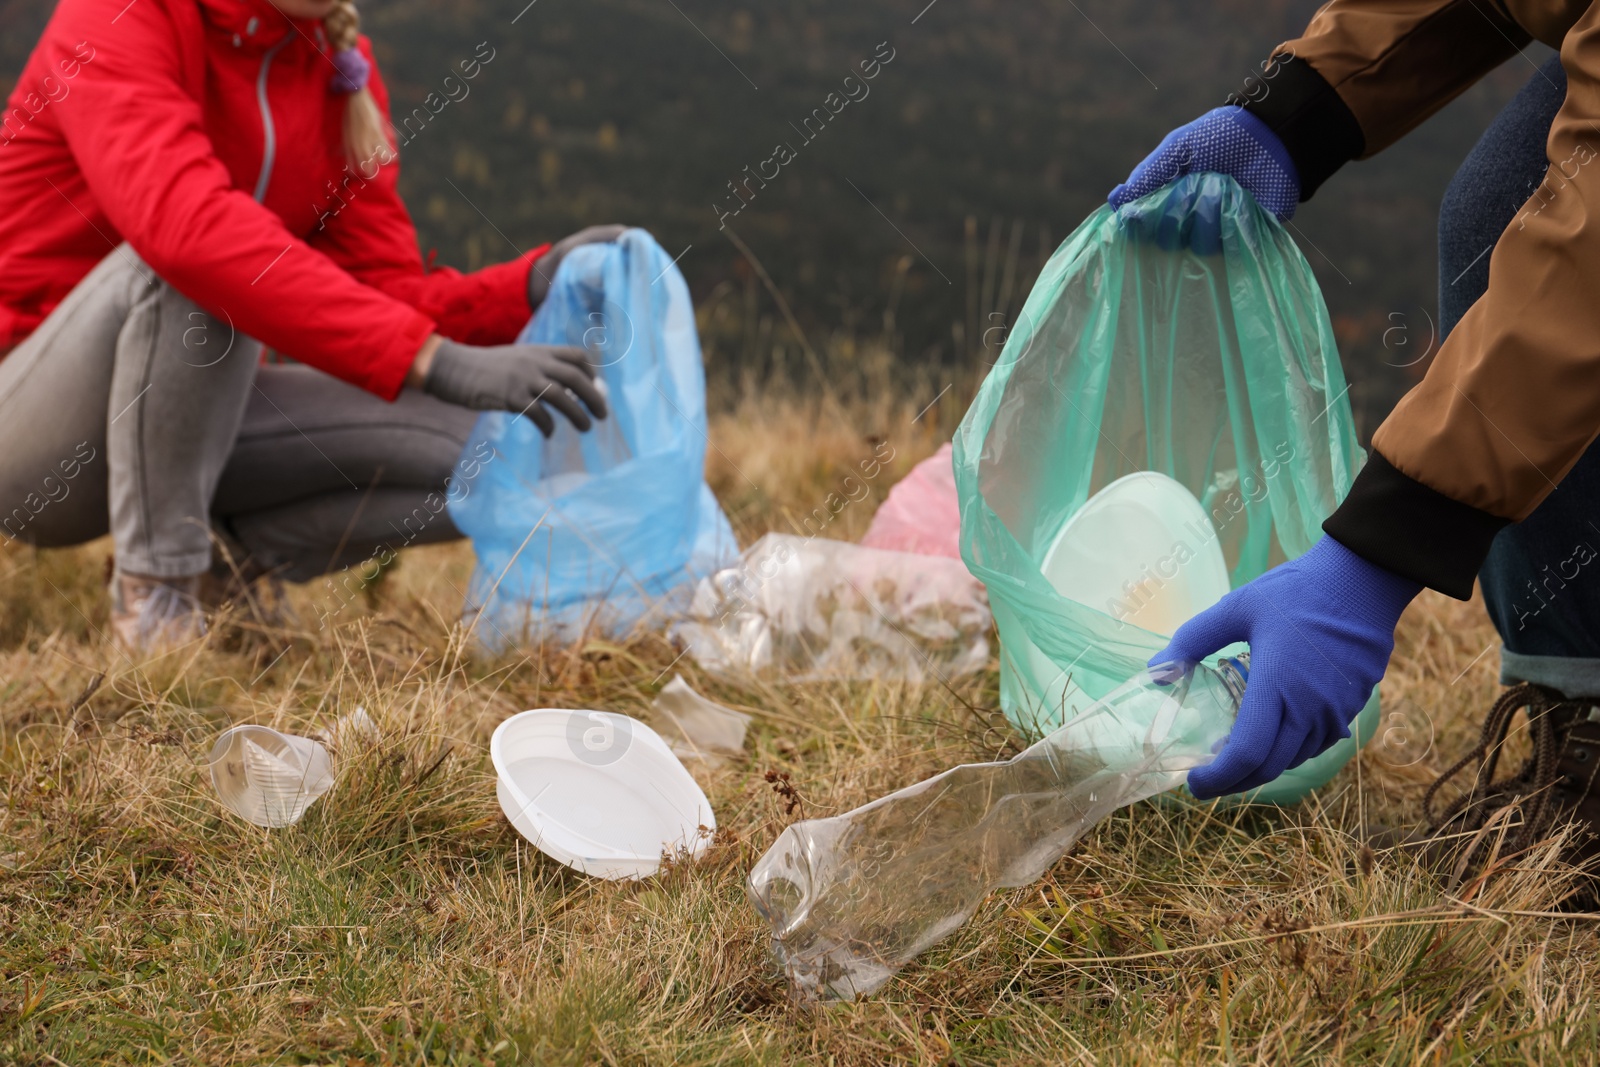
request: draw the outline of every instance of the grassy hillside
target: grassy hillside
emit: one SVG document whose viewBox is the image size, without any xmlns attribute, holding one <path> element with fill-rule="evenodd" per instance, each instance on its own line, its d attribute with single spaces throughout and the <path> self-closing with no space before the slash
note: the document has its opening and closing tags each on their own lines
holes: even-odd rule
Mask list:
<svg viewBox="0 0 1600 1067">
<path fill-rule="evenodd" d="M 0 1064 L 782 1063 L 1591 1063 L 1600 1040 L 1600 924 L 1555 914 L 1570 881 L 1551 842 L 1453 893 L 1403 855 L 1362 845 L 1372 826 L 1413 824 L 1430 777 L 1464 751 L 1496 690 L 1495 640 L 1480 608 L 1425 594 L 1402 619 L 1379 738 L 1337 780 L 1293 810 L 1142 804 L 1103 822 L 1037 885 L 991 895 L 974 921 L 863 1003 L 815 1011 L 791 1002 L 742 889 L 744 873 L 793 817 L 835 814 L 954 763 L 1007 752 L 1020 741 L 998 715 L 996 665 L 951 688 L 878 683 L 736 684 L 704 675 L 658 633 L 483 657 L 457 619 L 472 557 L 463 545 L 410 550 L 330 626 L 263 635 L 224 624 L 207 643 L 137 664 L 105 643 L 107 544 L 40 553 L 0 539 Z M 1219 99 L 1311 10 L 1297 2 L 810 0 L 742 8 L 697 0 L 372 0 L 366 15 L 403 118 L 427 102 L 461 58 L 493 53 L 467 94 L 408 131 L 403 180 L 426 246 L 461 266 L 481 265 L 593 221 L 646 224 L 681 261 L 696 290 L 711 382 L 710 480 L 746 544 L 767 530 L 791 530 L 885 439 L 896 446 L 894 469 L 827 527 L 827 536 L 858 539 L 890 482 L 950 435 L 983 368 L 985 332 L 1016 308 L 1041 260 L 1163 132 Z M 596 707 L 649 717 L 652 697 L 679 670 L 699 690 L 756 717 L 744 755 L 699 773 L 721 827 L 709 856 L 637 885 L 594 882 L 554 864 L 516 836 L 496 806 L 486 741 L 497 722 L 529 706 Z M 1433 219 L 1442 186 L 1481 126 L 1528 72 L 1515 60 L 1379 160 L 1352 168 L 1302 211 L 1297 235 L 1328 291 L 1357 408 L 1369 428 L 1407 378 L 1380 338 L 1397 315 L 1420 336 L 1433 306 Z M 304 732 L 360 704 L 377 720 L 379 740 L 348 753 L 340 783 L 293 829 L 263 832 L 221 813 L 204 764 L 211 740 L 230 723 L 256 722 Z M 721 231 L 728 182 L 771 155 L 882 41 L 894 51 L 875 78 Z M 0 0 L 0 87 L 17 71 L 50 5 Z M 788 775 L 802 802 L 796 813 L 769 787 L 768 773 Z M 839 388 L 821 398 L 812 360 Z M 315 620 L 315 589 L 293 598 Z"/>
<path fill-rule="evenodd" d="M 792 817 L 835 814 L 953 763 L 1002 753 L 1018 741 L 997 715 L 994 666 L 951 689 L 878 683 L 736 685 L 705 676 L 656 633 L 481 659 L 466 648 L 456 615 L 471 555 L 461 546 L 413 550 L 332 628 L 253 639 L 223 631 L 213 643 L 135 666 L 104 645 L 103 546 L 41 554 L 6 545 L 0 559 L 0 1061 L 9 1064 L 714 1064 L 1349 1063 L 1590 1063 L 1600 1037 L 1600 932 L 1594 922 L 1551 916 L 1567 877 L 1544 847 L 1451 896 L 1402 854 L 1363 849 L 1366 828 L 1415 820 L 1424 783 L 1462 749 L 1497 687 L 1482 608 L 1425 595 L 1403 619 L 1381 737 L 1329 787 L 1291 811 L 1143 805 L 1108 818 L 1038 884 L 990 896 L 974 921 L 864 1003 L 818 1010 L 792 1004 L 742 889 L 744 873 Z M 702 691 L 756 717 L 743 755 L 699 775 L 719 816 L 719 841 L 703 860 L 637 884 L 590 881 L 544 858 L 513 832 L 496 806 L 486 740 L 499 720 L 528 706 L 600 707 L 649 717 L 652 697 L 677 670 Z M 962 405 L 954 394 L 915 424 L 926 398 L 878 391 L 874 403 L 841 406 L 729 392 L 712 427 L 711 479 L 744 538 L 792 525 L 885 437 L 897 443 L 896 477 L 948 432 Z M 342 780 L 295 828 L 262 832 L 220 812 L 207 777 L 204 753 L 225 724 L 252 721 L 302 731 L 358 704 L 372 712 L 382 738 L 348 753 Z M 845 510 L 829 535 L 859 537 L 879 495 Z M 768 785 L 767 772 L 788 774 L 803 805 L 794 815 Z"/>
</svg>

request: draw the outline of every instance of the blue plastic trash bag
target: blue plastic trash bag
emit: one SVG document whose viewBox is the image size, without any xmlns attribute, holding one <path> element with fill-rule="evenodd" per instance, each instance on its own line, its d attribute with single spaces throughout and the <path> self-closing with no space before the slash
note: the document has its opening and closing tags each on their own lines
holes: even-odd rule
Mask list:
<svg viewBox="0 0 1600 1067">
<path fill-rule="evenodd" d="M 1047 730 L 1109 691 L 1139 672 L 1167 638 L 1124 621 L 1108 603 L 1081 604 L 1060 594 L 1043 569 L 1066 524 L 1096 492 L 1126 476 L 1148 470 L 1167 475 L 1189 490 L 1207 515 L 1138 573 L 1163 579 L 1217 542 L 1234 588 L 1310 548 L 1363 462 L 1327 311 L 1310 268 L 1287 232 L 1229 177 L 1199 173 L 1178 180 L 1116 212 L 1103 206 L 1085 220 L 1048 262 L 954 439 L 954 466 L 960 503 L 962 556 L 988 590 L 1002 645 L 1001 707 L 1023 726 Z M 1356 751 L 1350 738 L 1253 793 L 1257 800 L 1290 802 L 1329 779 Z M 1199 224 L 1221 233 L 1221 249 L 1192 252 L 1184 235 Z M 1379 715 L 1376 689 L 1355 727 L 1364 739 L 1375 729 Z"/>
<path fill-rule="evenodd" d="M 615 243 L 583 245 L 566 254 L 547 297 L 519 339 L 525 342 L 587 347 L 608 397 L 609 416 L 582 434 L 556 413 L 556 433 L 546 441 L 531 421 L 517 414 L 494 412 L 481 416 L 463 454 L 461 488 L 450 494 L 450 517 L 472 541 L 478 559 L 465 611 L 477 637 L 491 649 L 542 638 L 569 641 L 587 632 L 614 636 L 672 613 L 692 592 L 692 581 L 737 560 L 737 540 L 703 476 L 707 433 L 703 368 L 690 294 L 671 258 L 644 230 L 631 229 Z"/>
</svg>

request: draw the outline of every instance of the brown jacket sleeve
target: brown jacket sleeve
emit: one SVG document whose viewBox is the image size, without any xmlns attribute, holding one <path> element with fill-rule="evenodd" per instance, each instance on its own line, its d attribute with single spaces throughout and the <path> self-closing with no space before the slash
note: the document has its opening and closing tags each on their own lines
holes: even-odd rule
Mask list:
<svg viewBox="0 0 1600 1067">
<path fill-rule="evenodd" d="M 1546 141 L 1550 171 L 1491 252 L 1488 289 L 1452 332 L 1424 379 L 1402 401 L 1374 435 L 1374 446 L 1396 470 L 1459 502 L 1499 518 L 1517 521 L 1528 516 L 1580 457 L 1600 429 L 1600 165 L 1593 165 L 1600 148 L 1600 4 L 1595 4 L 1569 32 L 1560 50 L 1569 90 Z"/>
<path fill-rule="evenodd" d="M 1374 436 L 1374 455 L 1324 529 L 1356 552 L 1397 572 L 1464 599 L 1498 529 L 1529 514 L 1574 464 L 1600 430 L 1600 166 L 1590 166 L 1600 152 L 1600 3 L 1496 3 L 1489 0 L 1345 0 L 1322 8 L 1303 37 L 1282 47 L 1307 68 L 1289 77 L 1276 105 L 1271 92 L 1248 106 L 1293 135 L 1309 100 L 1335 112 L 1342 103 L 1360 130 L 1361 145 L 1355 151 L 1347 128 L 1341 154 L 1359 159 L 1393 142 L 1533 37 L 1559 43 L 1569 91 L 1548 138 L 1551 171 L 1491 252 L 1488 291 L 1458 324 L 1421 383 L 1403 399 Z M 1298 130 L 1302 154 L 1316 131 L 1337 133 L 1339 124 L 1325 119 Z M 1344 160 L 1309 158 L 1318 181 Z"/>
<path fill-rule="evenodd" d="M 1348 160 L 1372 156 L 1410 131 L 1532 39 L 1500 0 L 1333 0 L 1316 13 L 1302 36 L 1277 47 L 1268 70 L 1233 99 L 1263 119 L 1283 139 L 1300 172 L 1301 200 L 1308 199 L 1321 183 Z"/>
<path fill-rule="evenodd" d="M 1391 145 L 1530 42 L 1533 36 L 1514 19 L 1500 0 L 1335 0 L 1317 11 L 1303 36 L 1280 47 L 1313 67 L 1352 111 L 1364 135 L 1364 150 L 1355 158 L 1366 158 Z"/>
</svg>

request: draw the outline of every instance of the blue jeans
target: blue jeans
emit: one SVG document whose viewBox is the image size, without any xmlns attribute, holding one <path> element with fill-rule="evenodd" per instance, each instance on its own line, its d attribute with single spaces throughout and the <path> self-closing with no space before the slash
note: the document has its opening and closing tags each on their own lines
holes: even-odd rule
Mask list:
<svg viewBox="0 0 1600 1067">
<path fill-rule="evenodd" d="M 1527 681 L 1549 686 L 1571 696 L 1600 696 L 1600 481 L 1600 447 L 1592 445 L 1567 476 L 1526 521 L 1505 528 L 1495 540 L 1479 576 L 1487 608 L 1502 641 L 1502 683 Z M 1545 147 L 1551 124 L 1566 95 L 1566 78 L 1557 58 L 1551 57 L 1497 117 L 1458 169 L 1440 206 L 1439 243 L 1441 333 L 1445 338 L 1489 285 L 1488 253 L 1542 180 L 1547 167 Z"/>
</svg>

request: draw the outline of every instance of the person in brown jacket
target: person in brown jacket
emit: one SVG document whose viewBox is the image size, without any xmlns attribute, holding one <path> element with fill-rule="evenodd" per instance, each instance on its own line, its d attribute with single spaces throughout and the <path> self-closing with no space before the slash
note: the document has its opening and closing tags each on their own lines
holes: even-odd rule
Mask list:
<svg viewBox="0 0 1600 1067">
<path fill-rule="evenodd" d="M 1109 198 L 1118 207 L 1185 172 L 1228 173 L 1282 220 L 1347 162 L 1372 156 L 1403 136 L 1488 72 L 1537 40 L 1559 50 L 1559 59 L 1532 68 L 1528 84 L 1485 134 L 1450 185 L 1441 213 L 1441 312 L 1446 337 L 1424 379 L 1405 396 L 1375 434 L 1370 458 L 1313 550 L 1240 589 L 1181 629 L 1159 658 L 1199 658 L 1234 640 L 1252 640 L 1253 672 L 1234 735 L 1201 779 L 1211 794 L 1249 788 L 1312 756 L 1345 735 L 1392 650 L 1393 628 L 1406 603 L 1424 586 L 1466 600 L 1477 577 L 1503 644 L 1503 695 L 1487 718 L 1481 744 L 1430 790 L 1426 804 L 1436 839 L 1464 840 L 1480 856 L 1504 827 L 1503 855 L 1543 838 L 1565 817 L 1584 824 L 1573 860 L 1600 855 L 1600 601 L 1600 448 L 1590 448 L 1600 430 L 1600 21 L 1600 2 L 1546 0 L 1337 0 L 1318 11 L 1301 37 L 1278 46 L 1251 91 L 1172 133 Z M 1517 711 L 1526 712 L 1534 753 L 1517 772 L 1497 779 L 1498 754 Z M 1476 779 L 1462 800 L 1434 814 L 1431 800 L 1443 781 L 1475 765 Z M 1474 833 L 1513 804 L 1490 833 Z"/>
</svg>

